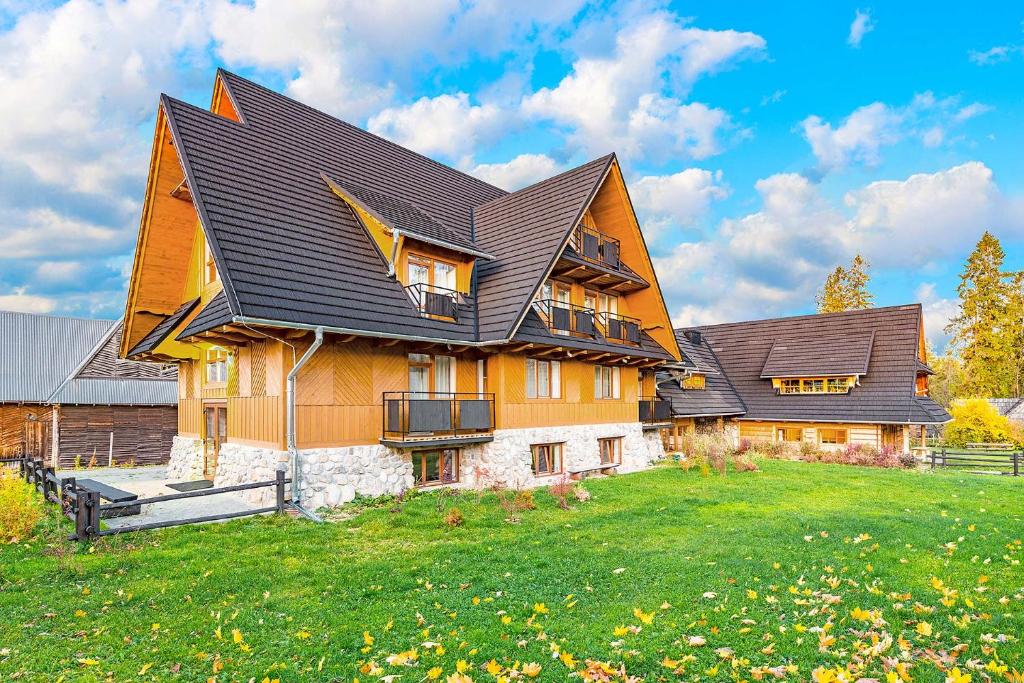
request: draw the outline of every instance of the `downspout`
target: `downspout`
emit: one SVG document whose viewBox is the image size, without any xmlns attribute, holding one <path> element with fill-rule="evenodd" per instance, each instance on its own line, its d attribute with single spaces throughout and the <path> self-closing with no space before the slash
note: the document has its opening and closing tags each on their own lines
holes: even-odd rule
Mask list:
<svg viewBox="0 0 1024 683">
<path fill-rule="evenodd" d="M 312 344 L 301 357 L 287 375 L 286 388 L 286 441 L 291 463 L 292 475 L 292 482 L 291 486 L 292 496 L 291 505 L 307 517 L 318 522 L 322 521 L 318 516 L 302 507 L 300 497 L 300 468 L 296 443 L 295 410 L 295 389 L 296 377 L 302 368 L 322 345 L 324 331 L 322 326 L 318 326 L 315 330 L 315 337 Z"/>
</svg>

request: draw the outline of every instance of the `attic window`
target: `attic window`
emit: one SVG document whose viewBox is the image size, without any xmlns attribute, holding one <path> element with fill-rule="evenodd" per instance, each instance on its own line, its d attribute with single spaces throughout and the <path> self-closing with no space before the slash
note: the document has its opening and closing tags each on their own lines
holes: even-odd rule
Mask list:
<svg viewBox="0 0 1024 683">
<path fill-rule="evenodd" d="M 703 374 L 693 374 L 686 377 L 680 382 L 681 386 L 684 390 L 704 390 L 706 387 L 706 376 Z"/>
<path fill-rule="evenodd" d="M 779 394 L 847 394 L 855 383 L 855 377 L 818 377 L 816 378 L 790 378 L 775 380 L 774 383 Z"/>
</svg>

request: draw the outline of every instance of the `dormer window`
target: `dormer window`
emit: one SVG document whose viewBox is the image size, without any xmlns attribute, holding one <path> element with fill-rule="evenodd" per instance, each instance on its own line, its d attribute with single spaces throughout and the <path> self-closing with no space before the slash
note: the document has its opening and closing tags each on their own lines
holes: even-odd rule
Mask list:
<svg viewBox="0 0 1024 683">
<path fill-rule="evenodd" d="M 407 259 L 406 290 L 422 314 L 432 317 L 457 319 L 459 295 L 457 289 L 458 264 L 440 258 L 419 253 L 410 252 Z"/>
<path fill-rule="evenodd" d="M 703 374 L 696 373 L 698 374 L 691 374 L 682 379 L 680 383 L 681 387 L 685 390 L 704 390 L 706 387 L 706 376 Z"/>
<path fill-rule="evenodd" d="M 789 378 L 773 380 L 779 394 L 847 394 L 856 383 L 856 377 L 819 377 L 817 378 Z"/>
</svg>

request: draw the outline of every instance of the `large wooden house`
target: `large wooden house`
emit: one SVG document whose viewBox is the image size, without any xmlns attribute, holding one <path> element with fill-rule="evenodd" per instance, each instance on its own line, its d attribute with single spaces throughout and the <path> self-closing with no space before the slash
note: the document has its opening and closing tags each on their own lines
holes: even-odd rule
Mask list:
<svg viewBox="0 0 1024 683">
<path fill-rule="evenodd" d="M 921 305 L 916 304 L 873 309 L 742 322 L 676 330 L 684 362 L 669 364 L 659 375 L 658 393 L 672 404 L 673 424 L 668 430 L 668 445 L 675 448 L 680 434 L 706 425 L 709 418 L 727 426 L 736 439 L 811 445 L 832 450 L 856 444 L 907 452 L 913 441 L 923 439 L 926 428 L 950 421 L 950 415 L 928 395 L 928 367 Z"/>
<path fill-rule="evenodd" d="M 121 352 L 127 358 L 175 363 L 179 366 L 178 432 L 172 454 L 173 477 L 206 476 L 221 484 L 264 478 L 290 462 L 303 503 L 312 508 L 416 486 L 498 483 L 522 487 L 589 469 L 637 470 L 663 455 L 656 428 L 665 404 L 655 399 L 655 366 L 680 360 L 678 345 L 616 157 L 608 155 L 511 194 L 227 72 L 218 71 L 209 112 L 164 95 L 160 101 L 143 214 L 126 310 Z"/>
<path fill-rule="evenodd" d="M 118 321 L 87 319 L 0 311 L 0 444 L 1 457 L 32 456 L 57 467 L 159 464 L 167 461 L 176 428 L 176 377 L 173 368 L 119 359 L 117 352 L 122 328 Z"/>
</svg>

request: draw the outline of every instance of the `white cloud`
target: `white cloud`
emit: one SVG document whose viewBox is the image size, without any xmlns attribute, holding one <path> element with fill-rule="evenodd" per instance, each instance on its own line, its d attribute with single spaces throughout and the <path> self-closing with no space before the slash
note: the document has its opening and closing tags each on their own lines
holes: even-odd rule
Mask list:
<svg viewBox="0 0 1024 683">
<path fill-rule="evenodd" d="M 850 26 L 847 43 L 854 48 L 859 48 L 864 37 L 868 33 L 874 30 L 875 26 L 872 20 L 870 11 L 862 11 L 858 9 L 855 14 L 855 17 Z"/>
<path fill-rule="evenodd" d="M 119 230 L 72 218 L 45 207 L 31 210 L 5 218 L 8 222 L 0 231 L 0 259 L 25 259 L 42 258 L 51 259 L 55 257 L 85 254 L 110 254 L 112 249 L 124 248 L 130 237 L 127 230 Z"/>
<path fill-rule="evenodd" d="M 763 54 L 765 40 L 756 34 L 731 31 L 709 31 L 685 27 L 673 15 L 657 13 L 636 20 L 617 33 L 612 55 L 583 57 L 574 62 L 571 72 L 555 88 L 543 88 L 523 99 L 524 114 L 543 120 L 551 120 L 568 128 L 570 141 L 593 156 L 615 148 L 624 156 L 645 155 L 656 160 L 682 156 L 699 159 L 718 152 L 717 135 L 731 123 L 725 111 L 699 103 L 684 103 L 680 96 L 697 77 L 723 69 L 742 58 Z"/>
<path fill-rule="evenodd" d="M 954 119 L 959 122 L 965 121 L 993 110 L 993 107 L 979 102 L 974 102 L 959 109 L 954 116 Z"/>
<path fill-rule="evenodd" d="M 915 300 L 922 304 L 924 320 L 925 335 L 935 352 L 942 353 L 951 336 L 945 332 L 945 328 L 953 318 L 959 315 L 960 302 L 958 298 L 944 298 L 938 294 L 934 283 L 926 282 L 920 284 L 915 292 Z"/>
<path fill-rule="evenodd" d="M 504 163 L 478 164 L 466 171 L 471 175 L 498 187 L 509 191 L 514 191 L 555 175 L 563 170 L 560 164 L 546 155 L 540 154 L 522 154 Z"/>
<path fill-rule="evenodd" d="M 30 313 L 49 313 L 55 309 L 57 302 L 51 298 L 36 295 L 26 294 L 24 288 L 15 288 L 12 294 L 0 295 L 0 310 L 12 311 Z"/>
<path fill-rule="evenodd" d="M 50 283 L 68 283 L 73 281 L 82 276 L 85 270 L 81 263 L 73 261 L 44 261 L 37 266 L 36 271 L 36 279 Z"/>
<path fill-rule="evenodd" d="M 507 116 L 494 104 L 472 105 L 466 92 L 453 95 L 444 94 L 433 98 L 424 97 L 407 106 L 385 109 L 369 119 L 367 127 L 372 132 L 426 155 L 439 155 L 454 158 L 471 154 L 481 145 L 482 139 L 491 137 L 506 125 Z"/>
<path fill-rule="evenodd" d="M 722 181 L 722 173 L 696 168 L 689 168 L 674 174 L 655 176 L 644 176 L 630 183 L 630 194 L 635 208 L 641 221 L 645 235 L 649 241 L 656 240 L 673 228 L 693 228 L 698 220 L 706 215 L 713 201 L 724 199 L 729 193 Z"/>
<path fill-rule="evenodd" d="M 984 66 L 1007 61 L 1016 53 L 1024 52 L 1024 48 L 1016 45 L 1000 45 L 981 51 L 972 50 L 968 52 L 968 59 L 973 63 Z"/>
</svg>

